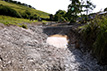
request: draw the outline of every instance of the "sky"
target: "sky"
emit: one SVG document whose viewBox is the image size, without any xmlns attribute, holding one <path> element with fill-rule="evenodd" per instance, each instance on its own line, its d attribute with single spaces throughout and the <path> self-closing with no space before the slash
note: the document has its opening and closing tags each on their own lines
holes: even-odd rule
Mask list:
<svg viewBox="0 0 107 71">
<path fill-rule="evenodd" d="M 51 14 L 55 14 L 57 10 L 58 12 L 59 9 L 67 11 L 69 3 L 70 4 L 71 3 L 70 0 L 17 0 L 15 1 L 20 1 L 21 3 L 25 3 L 32 6 L 38 10 L 40 10 Z M 107 0 L 91 0 L 91 1 L 95 6 L 96 4 L 96 8 L 92 11 L 95 12 L 96 12 L 104 10 L 105 7 L 106 9 L 107 5 Z"/>
</svg>

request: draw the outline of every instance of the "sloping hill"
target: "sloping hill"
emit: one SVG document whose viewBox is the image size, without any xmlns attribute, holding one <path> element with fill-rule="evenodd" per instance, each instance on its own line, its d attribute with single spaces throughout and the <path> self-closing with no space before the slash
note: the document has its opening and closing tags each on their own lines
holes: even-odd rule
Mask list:
<svg viewBox="0 0 107 71">
<path fill-rule="evenodd" d="M 25 13 L 23 12 L 29 11 L 33 17 L 33 15 L 36 15 L 39 17 L 44 18 L 49 18 L 49 14 L 45 12 L 31 8 L 27 7 L 26 6 L 17 4 L 4 1 L 0 0 L 0 5 L 6 6 L 13 9 L 17 11 L 18 14 L 23 15 Z"/>
</svg>

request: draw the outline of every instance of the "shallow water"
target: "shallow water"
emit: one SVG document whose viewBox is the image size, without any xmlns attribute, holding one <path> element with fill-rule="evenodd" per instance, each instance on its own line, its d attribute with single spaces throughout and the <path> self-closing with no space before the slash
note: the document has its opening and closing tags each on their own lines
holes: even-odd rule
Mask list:
<svg viewBox="0 0 107 71">
<path fill-rule="evenodd" d="M 61 35 L 53 35 L 49 37 L 48 37 L 46 42 L 50 45 L 53 45 L 54 47 L 61 48 L 67 48 L 68 43 L 67 36 L 63 35 L 65 36 Z"/>
</svg>

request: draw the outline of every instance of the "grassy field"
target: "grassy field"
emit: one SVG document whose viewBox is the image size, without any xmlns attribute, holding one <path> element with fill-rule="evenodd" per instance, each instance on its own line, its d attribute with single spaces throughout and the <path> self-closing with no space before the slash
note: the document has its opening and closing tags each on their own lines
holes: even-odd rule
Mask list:
<svg viewBox="0 0 107 71">
<path fill-rule="evenodd" d="M 37 20 L 33 21 L 28 20 L 30 19 L 25 19 L 17 18 L 6 16 L 0 15 L 0 23 L 2 23 L 6 25 L 13 24 L 11 25 L 16 25 L 26 23 L 30 23 L 39 22 Z"/>
<path fill-rule="evenodd" d="M 11 25 L 16 25 L 25 23 L 29 23 L 30 24 L 39 22 L 41 22 L 37 20 L 31 21 L 28 19 L 17 18 L 13 17 L 0 15 L 0 23 L 2 23 L 6 25 L 13 24 Z M 41 23 L 50 22 L 48 21 L 42 20 Z"/>
<path fill-rule="evenodd" d="M 27 9 L 32 15 L 36 14 L 36 15 L 41 17 L 42 18 L 49 18 L 49 14 L 45 12 L 34 9 L 21 5 L 12 3 L 10 3 L 0 0 L 0 4 L 6 6 L 10 7 L 15 10 L 20 14 L 23 14 Z"/>
<path fill-rule="evenodd" d="M 0 23 L 1 23 L 7 26 L 10 26 L 11 25 L 19 26 L 18 26 L 26 29 L 28 28 L 26 24 L 40 24 L 41 23 L 41 24 L 45 24 L 48 21 L 42 20 L 41 22 L 37 20 L 31 21 L 29 19 L 15 18 L 15 17 L 10 17 L 10 16 L 3 16 L 3 15 L 0 15 Z M 25 23 L 27 23 L 25 24 Z M 48 22 L 49 22 L 49 21 Z"/>
</svg>

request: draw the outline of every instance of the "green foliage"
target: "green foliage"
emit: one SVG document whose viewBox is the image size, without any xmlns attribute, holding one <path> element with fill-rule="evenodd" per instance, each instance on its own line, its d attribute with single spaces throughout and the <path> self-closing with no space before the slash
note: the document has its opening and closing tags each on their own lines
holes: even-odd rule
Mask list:
<svg viewBox="0 0 107 71">
<path fill-rule="evenodd" d="M 26 18 L 27 17 L 28 19 L 28 15 L 24 12 L 28 11 L 32 14 L 29 16 L 33 16 L 36 15 L 42 18 L 49 18 L 49 14 L 42 11 L 37 10 L 32 8 L 27 7 L 24 5 L 22 5 L 14 3 L 2 1 L 0 0 L 0 5 L 2 4 L 2 5 L 10 8 L 16 11 L 18 13 L 15 13 L 19 15 L 18 16 L 22 18 Z M 0 6 L 0 7 L 1 7 L 2 6 Z M 11 14 L 10 13 L 10 15 L 11 15 Z"/>
<path fill-rule="evenodd" d="M 50 16 L 50 19 L 48 20 L 53 21 L 54 19 L 54 15 L 52 14 L 48 15 Z"/>
<path fill-rule="evenodd" d="M 81 4 L 79 0 L 72 0 L 70 5 L 68 6 L 68 10 L 67 15 L 68 19 L 73 21 L 74 19 L 74 21 L 78 18 L 78 14 L 81 13 Z"/>
<path fill-rule="evenodd" d="M 71 0 L 71 3 L 68 7 L 68 11 L 66 15 L 67 16 L 70 21 L 71 19 L 71 23 L 73 20 L 73 22 L 77 22 L 76 21 L 78 17 L 78 15 L 83 14 L 81 13 L 86 12 L 87 16 L 89 11 L 94 9 L 95 7 L 95 5 L 91 4 L 93 3 L 88 0 L 80 0 L 82 1 L 78 0 Z M 87 17 L 86 16 L 86 18 L 87 18 Z"/>
<path fill-rule="evenodd" d="M 96 7 L 90 0 L 84 0 L 86 1 L 81 1 L 82 6 L 81 4 L 82 7 L 82 10 L 84 13 L 85 11 L 88 16 L 88 13 Z"/>
<path fill-rule="evenodd" d="M 29 18 L 34 16 L 31 16 L 31 15 L 30 11 L 26 10 L 22 15 L 23 18 L 29 19 L 31 19 Z"/>
<path fill-rule="evenodd" d="M 89 22 L 91 23 L 86 26 L 85 27 L 82 32 L 82 36 L 85 44 L 89 46 L 90 48 L 91 46 L 90 50 L 91 48 L 93 52 L 94 55 L 95 53 L 95 56 L 98 60 L 100 64 L 107 64 L 107 54 L 106 56 L 107 52 L 107 17 L 102 16 L 101 18 L 101 16 L 96 16 L 98 17 L 93 20 L 94 21 Z"/>
<path fill-rule="evenodd" d="M 54 18 L 55 21 L 57 21 L 61 22 L 66 21 L 65 17 L 68 18 L 64 15 L 66 15 L 66 11 L 62 10 L 58 10 L 55 15 Z"/>
<path fill-rule="evenodd" d="M 23 28 L 25 29 L 29 29 L 28 28 L 26 24 L 23 24 L 19 26 Z"/>
<path fill-rule="evenodd" d="M 15 17 L 20 17 L 17 12 L 13 9 L 9 7 L 1 5 L 0 6 L 0 15 L 5 15 Z"/>
<path fill-rule="evenodd" d="M 37 22 L 37 20 L 33 21 L 31 21 L 27 19 L 16 18 L 7 16 L 4 16 L 0 15 L 0 23 L 2 23 L 6 25 L 15 25 L 19 26 L 20 24 L 27 23 L 33 23 Z"/>
<path fill-rule="evenodd" d="M 89 17 L 89 15 L 82 14 L 80 18 L 82 18 L 78 21 L 82 24 L 86 23 L 90 20 L 91 20 Z"/>
<path fill-rule="evenodd" d="M 46 22 L 41 23 L 44 25 L 46 25 Z"/>
<path fill-rule="evenodd" d="M 93 47 L 93 52 L 96 56 L 98 60 L 101 64 L 107 64 L 107 29 L 105 30 L 101 30 L 98 35 Z M 107 27 L 106 26 L 106 28 L 107 28 Z"/>
<path fill-rule="evenodd" d="M 107 11 L 107 8 L 105 8 L 104 11 Z"/>
</svg>

